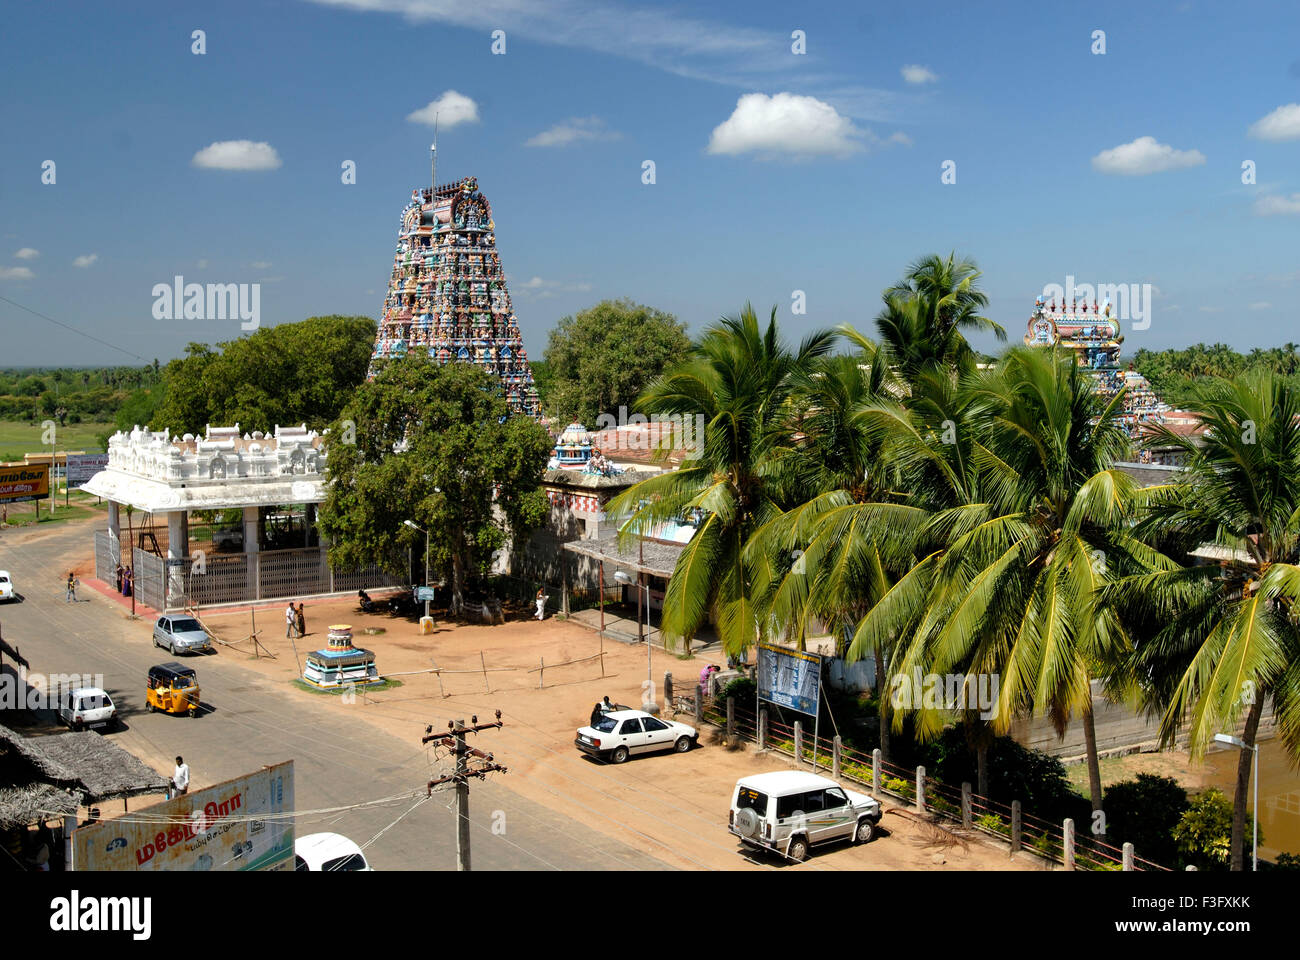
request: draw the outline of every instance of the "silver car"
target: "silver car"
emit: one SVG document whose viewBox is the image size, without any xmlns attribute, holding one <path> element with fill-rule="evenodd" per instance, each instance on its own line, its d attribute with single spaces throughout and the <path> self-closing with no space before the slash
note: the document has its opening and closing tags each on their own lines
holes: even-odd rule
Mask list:
<svg viewBox="0 0 1300 960">
<path fill-rule="evenodd" d="M 203 652 L 211 650 L 211 640 L 199 622 L 191 616 L 164 616 L 157 619 L 153 633 L 153 641 L 155 645 L 166 649 L 173 654 L 184 652 Z"/>
</svg>

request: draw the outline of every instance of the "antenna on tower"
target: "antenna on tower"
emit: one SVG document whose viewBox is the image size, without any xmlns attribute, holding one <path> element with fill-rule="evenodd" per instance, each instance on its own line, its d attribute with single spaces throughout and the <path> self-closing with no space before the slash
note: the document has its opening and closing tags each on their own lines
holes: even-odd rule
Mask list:
<svg viewBox="0 0 1300 960">
<path fill-rule="evenodd" d="M 435 132 L 434 141 L 431 147 L 431 188 L 434 194 L 436 194 L 437 183 L 436 180 L 436 146 L 437 134 L 438 114 L 435 114 Z"/>
</svg>

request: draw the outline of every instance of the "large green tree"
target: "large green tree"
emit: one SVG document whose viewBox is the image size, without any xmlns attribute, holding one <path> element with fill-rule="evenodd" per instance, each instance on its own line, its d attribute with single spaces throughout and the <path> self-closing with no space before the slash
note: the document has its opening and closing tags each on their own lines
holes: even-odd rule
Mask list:
<svg viewBox="0 0 1300 960">
<path fill-rule="evenodd" d="M 632 410 L 641 391 L 665 369 L 684 360 L 691 346 L 683 324 L 670 314 L 626 300 L 605 300 L 572 316 L 563 317 L 551 332 L 544 355 L 546 410 L 563 422 L 576 420 L 594 428 L 600 414 L 618 417 L 620 405 Z"/>
<path fill-rule="evenodd" d="M 423 557 L 427 537 L 404 525 L 407 519 L 429 532 L 429 566 L 451 585 L 451 615 L 459 615 L 468 582 L 487 573 L 493 554 L 512 538 L 517 542 L 544 519 L 550 507 L 539 481 L 553 441 L 533 419 L 512 414 L 495 379 L 472 365 L 458 363 L 441 366 L 419 351 L 385 364 L 374 379 L 360 386 L 326 436 L 331 485 L 320 515 L 321 531 L 330 540 L 330 561 L 347 567 L 377 562 L 392 573 L 404 572 L 408 548 Z"/>
<path fill-rule="evenodd" d="M 304 423 L 316 429 L 332 421 L 367 375 L 376 329 L 374 322 L 366 317 L 325 316 L 260 329 L 247 336 L 219 344 L 216 349 L 197 343 L 188 344 L 185 356 L 169 362 L 164 369 L 164 399 L 148 424 L 154 429 L 170 428 L 173 433 L 202 433 L 206 425 L 239 425 L 246 432 Z"/>
</svg>

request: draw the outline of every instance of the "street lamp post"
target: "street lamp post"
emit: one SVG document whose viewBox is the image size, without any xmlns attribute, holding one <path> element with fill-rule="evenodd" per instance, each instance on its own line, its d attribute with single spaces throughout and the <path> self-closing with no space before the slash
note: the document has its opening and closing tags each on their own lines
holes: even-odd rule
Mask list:
<svg viewBox="0 0 1300 960">
<path fill-rule="evenodd" d="M 425 579 L 424 584 L 427 592 L 429 585 L 429 531 L 418 526 L 409 520 L 404 520 L 405 525 L 420 532 L 425 532 L 426 536 L 425 567 Z M 422 629 L 427 630 L 426 624 L 431 623 L 432 619 L 430 613 L 430 597 L 426 592 L 425 603 L 424 616 L 421 621 Z"/>
<path fill-rule="evenodd" d="M 644 589 L 645 593 L 646 625 L 645 641 L 647 654 L 647 679 L 650 685 L 649 690 L 654 691 L 652 664 L 652 652 L 650 640 L 650 628 L 649 585 L 634 581 L 625 571 L 617 570 L 614 575 L 616 580 L 627 585 L 633 585 L 640 589 Z M 640 620 L 638 616 L 638 627 L 640 627 Z"/>
<path fill-rule="evenodd" d="M 1258 841 L 1258 744 L 1249 745 L 1239 738 L 1226 734 L 1216 734 L 1214 740 L 1221 743 L 1234 745 L 1243 749 L 1249 749 L 1253 751 L 1252 764 L 1253 788 L 1254 795 L 1253 806 L 1252 843 L 1252 871 L 1257 871 L 1258 863 L 1257 857 Z"/>
</svg>

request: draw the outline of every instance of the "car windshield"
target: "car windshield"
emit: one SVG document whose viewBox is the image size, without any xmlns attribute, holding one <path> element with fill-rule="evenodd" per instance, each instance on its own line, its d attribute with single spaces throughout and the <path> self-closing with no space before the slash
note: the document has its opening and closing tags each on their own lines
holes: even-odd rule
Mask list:
<svg viewBox="0 0 1300 960">
<path fill-rule="evenodd" d="M 201 632 L 203 627 L 195 620 L 191 618 L 183 618 L 171 621 L 171 627 L 172 631 L 177 633 L 184 632 Z"/>
<path fill-rule="evenodd" d="M 171 687 L 179 689 L 183 689 L 191 687 L 193 684 L 193 678 L 186 676 L 175 676 L 171 681 Z"/>
<path fill-rule="evenodd" d="M 359 854 L 350 854 L 346 856 L 326 861 L 322 866 L 322 871 L 364 871 L 367 866 L 363 856 Z"/>
<path fill-rule="evenodd" d="M 617 725 L 618 721 L 607 716 L 603 716 L 592 725 L 592 728 L 597 731 L 607 733 L 612 733 Z"/>
</svg>

